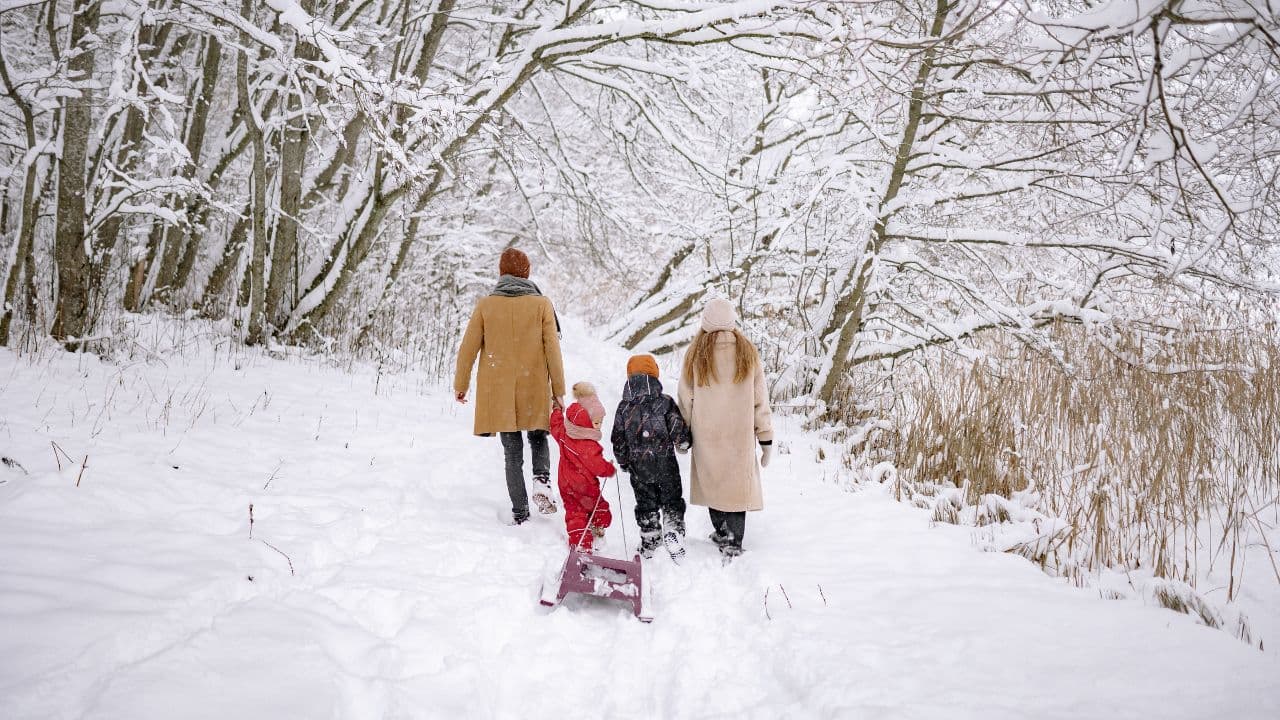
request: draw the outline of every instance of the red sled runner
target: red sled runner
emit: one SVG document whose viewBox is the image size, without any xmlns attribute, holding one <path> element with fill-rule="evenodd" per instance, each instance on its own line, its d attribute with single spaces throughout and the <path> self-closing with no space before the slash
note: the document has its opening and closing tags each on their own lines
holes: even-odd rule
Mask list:
<svg viewBox="0 0 1280 720">
<path fill-rule="evenodd" d="M 648 588 L 643 581 L 641 557 L 637 554 L 631 561 L 600 556 L 575 549 L 571 549 L 559 573 L 544 579 L 540 601 L 543 606 L 553 607 L 560 603 L 569 593 L 574 593 L 624 601 L 632 604 L 635 616 L 642 622 L 653 622 L 652 603 Z"/>
</svg>

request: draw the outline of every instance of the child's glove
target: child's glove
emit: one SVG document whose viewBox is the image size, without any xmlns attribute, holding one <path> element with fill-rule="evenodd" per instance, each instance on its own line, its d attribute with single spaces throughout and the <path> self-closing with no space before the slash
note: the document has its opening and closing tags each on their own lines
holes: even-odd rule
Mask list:
<svg viewBox="0 0 1280 720">
<path fill-rule="evenodd" d="M 760 464 L 762 468 L 767 467 L 771 459 L 772 451 L 772 444 L 761 443 L 762 452 L 760 460 Z"/>
<path fill-rule="evenodd" d="M 624 473 L 631 474 L 630 466 L 621 464 L 617 466 L 619 470 Z"/>
<path fill-rule="evenodd" d="M 682 454 L 687 454 L 691 448 L 690 444 L 686 443 L 679 443 L 675 448 L 677 453 Z"/>
</svg>

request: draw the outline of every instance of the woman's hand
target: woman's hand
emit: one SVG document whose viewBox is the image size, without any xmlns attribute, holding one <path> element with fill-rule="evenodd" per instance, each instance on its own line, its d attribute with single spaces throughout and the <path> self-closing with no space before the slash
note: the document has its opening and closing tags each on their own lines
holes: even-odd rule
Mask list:
<svg viewBox="0 0 1280 720">
<path fill-rule="evenodd" d="M 552 403 L 553 409 L 564 410 L 563 402 L 561 398 L 557 396 L 552 396 Z"/>
<path fill-rule="evenodd" d="M 455 398 L 456 401 L 461 404 L 467 404 L 467 395 L 466 391 L 463 391 L 456 393 Z"/>
<path fill-rule="evenodd" d="M 770 462 L 772 453 L 772 444 L 762 444 L 761 445 L 762 452 L 760 462 L 761 467 L 764 468 L 768 466 Z"/>
</svg>

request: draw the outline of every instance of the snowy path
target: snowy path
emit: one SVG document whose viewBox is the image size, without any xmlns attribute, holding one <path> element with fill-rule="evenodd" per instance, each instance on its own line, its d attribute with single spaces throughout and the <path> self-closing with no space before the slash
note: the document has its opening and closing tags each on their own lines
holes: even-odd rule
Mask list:
<svg viewBox="0 0 1280 720">
<path fill-rule="evenodd" d="M 121 367 L 60 355 L 33 364 L 0 350 L 0 450 L 31 472 L 0 471 L 0 718 L 364 718 L 475 717 L 1280 718 L 1280 660 L 1180 615 L 1133 601 L 1107 601 L 1049 578 L 1018 557 L 978 552 L 963 528 L 930 528 L 926 513 L 894 502 L 878 488 L 850 494 L 827 482 L 808 440 L 784 423 L 790 449 L 766 472 L 766 511 L 749 519 L 746 557 L 726 568 L 715 557 L 703 508 L 690 510 L 689 561 L 652 565 L 658 618 L 649 626 L 633 621 L 623 605 L 579 600 L 548 613 L 535 603 L 542 566 L 564 543 L 561 514 L 516 529 L 499 524 L 505 505 L 498 443 L 469 436 L 470 418 L 439 387 L 303 362 L 209 353 Z M 569 380 L 593 379 L 610 407 L 620 387 L 623 354 L 582 340 L 582 329 L 570 324 Z M 77 460 L 57 471 L 51 439 Z M 619 554 L 623 544 L 615 524 L 608 543 Z M 248 539 L 248 504 L 254 504 L 254 541 Z M 78 489 L 79 460 L 90 457 Z"/>
</svg>

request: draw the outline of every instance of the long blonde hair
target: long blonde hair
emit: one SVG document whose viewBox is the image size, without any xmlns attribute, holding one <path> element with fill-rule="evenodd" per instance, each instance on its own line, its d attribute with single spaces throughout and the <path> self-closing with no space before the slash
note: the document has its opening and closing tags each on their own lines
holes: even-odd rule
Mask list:
<svg viewBox="0 0 1280 720">
<path fill-rule="evenodd" d="M 686 380 L 696 386 L 707 386 L 719 381 L 716 371 L 714 353 L 717 332 L 732 332 L 735 342 L 735 364 L 733 383 L 741 383 L 751 376 L 755 369 L 759 359 L 757 350 L 741 331 L 736 329 L 710 332 L 699 330 L 684 359 L 683 372 Z"/>
</svg>

